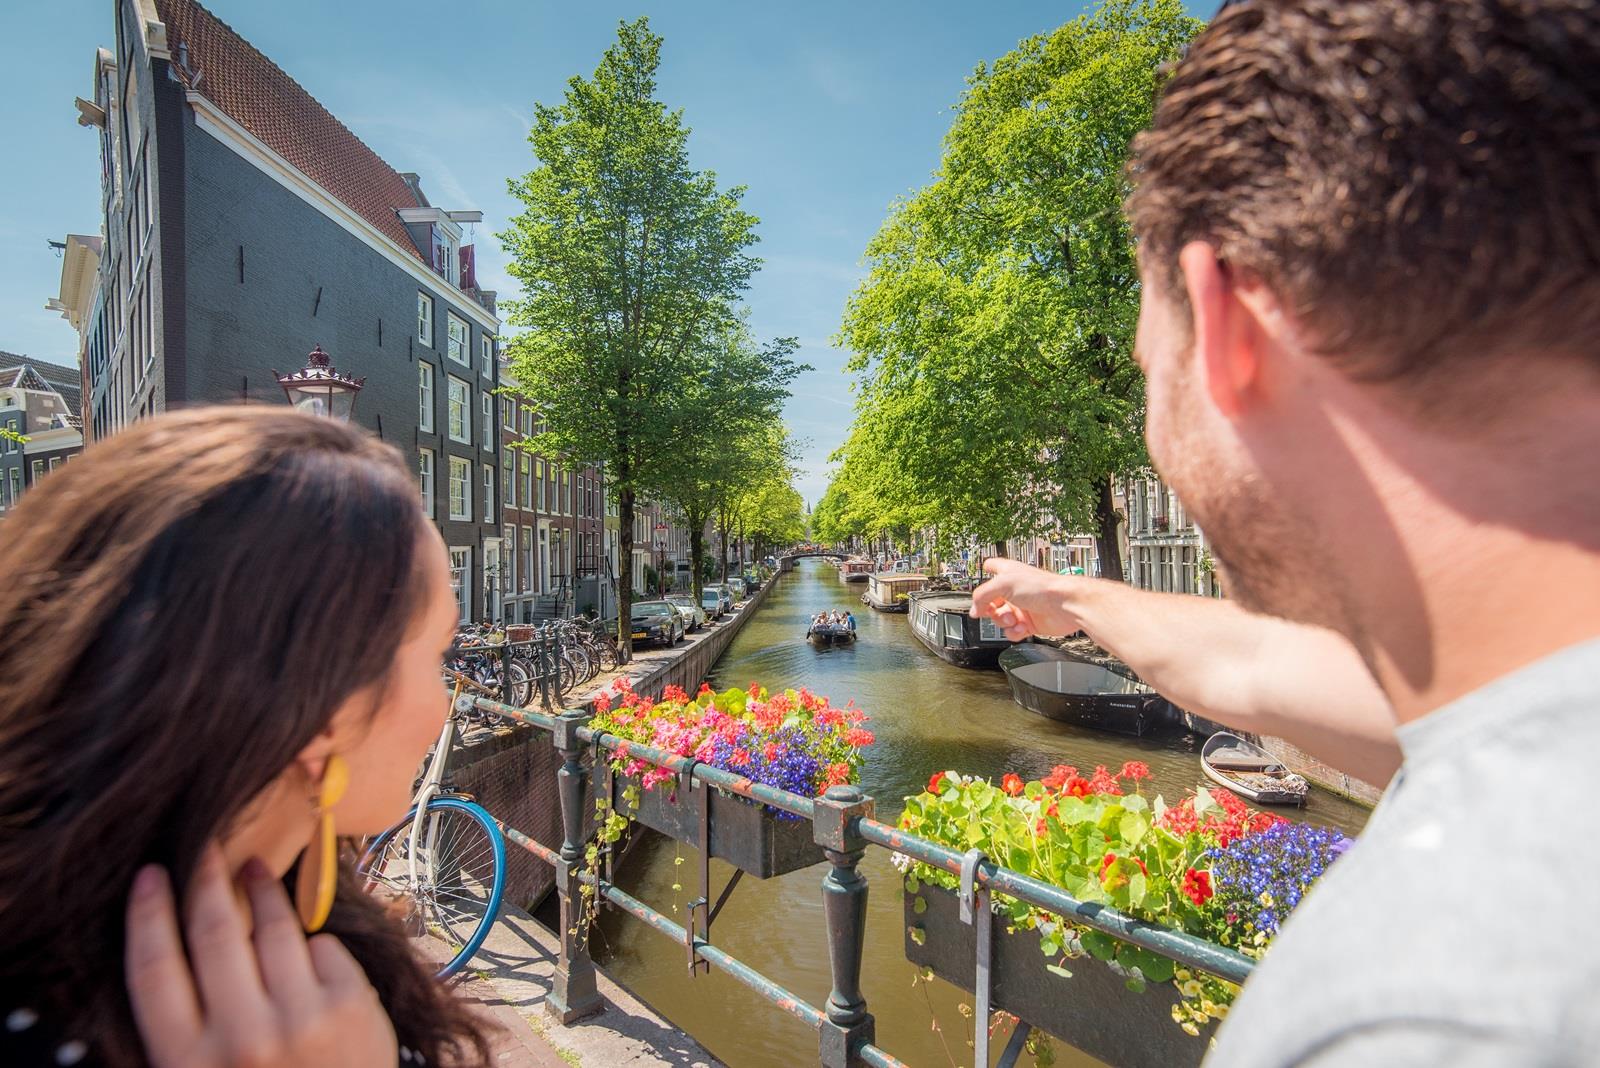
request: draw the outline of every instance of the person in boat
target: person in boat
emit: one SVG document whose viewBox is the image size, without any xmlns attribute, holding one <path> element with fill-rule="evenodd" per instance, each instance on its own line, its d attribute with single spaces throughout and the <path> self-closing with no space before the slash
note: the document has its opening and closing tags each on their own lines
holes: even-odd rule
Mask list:
<svg viewBox="0 0 1600 1068">
<path fill-rule="evenodd" d="M 850 633 L 854 634 L 857 628 L 855 618 L 852 613 L 847 609 L 844 614 L 845 623 Z"/>
<path fill-rule="evenodd" d="M 1600 877 L 1600 852 L 1587 847 L 1600 714 L 1600 182 L 1600 5 L 1587 0 L 1245 0 L 1227 4 L 1167 76 L 1151 129 L 1134 142 L 1129 210 L 1142 284 L 1135 356 L 1146 374 L 1148 454 L 1202 530 L 1236 606 L 1159 596 L 996 559 L 973 604 L 1015 638 L 1083 629 L 1173 698 L 1231 726 L 1280 735 L 1324 761 L 1382 783 L 1404 761 L 1365 831 L 1290 917 L 1223 1023 L 1207 1063 L 1230 1067 L 1600 1063 L 1592 978 L 1600 971 L 1600 940 L 1580 933 Z M 1538 917 L 1507 926 L 1507 897 L 1485 885 L 1498 872 L 1560 872 L 1537 883 Z"/>
</svg>

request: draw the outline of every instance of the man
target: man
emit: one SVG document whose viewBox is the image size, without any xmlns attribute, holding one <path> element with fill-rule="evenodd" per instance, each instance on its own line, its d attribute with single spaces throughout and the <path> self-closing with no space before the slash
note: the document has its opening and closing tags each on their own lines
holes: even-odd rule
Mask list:
<svg viewBox="0 0 1600 1068">
<path fill-rule="evenodd" d="M 1228 1066 L 1600 1064 L 1600 932 L 1594 922 L 1600 867 L 1588 816 L 1600 737 L 1600 5 L 1590 0 L 1243 0 L 1226 8 L 1175 69 L 1150 130 L 1135 143 L 1130 211 L 1144 284 L 1136 354 L 1147 375 L 1149 454 L 1204 529 L 1240 605 L 1292 623 L 1259 622 L 1270 633 L 1297 633 L 1339 663 L 1342 635 L 1371 672 L 1391 710 L 1404 763 L 1359 841 L 1294 913 L 1223 1026 L 1210 1063 Z M 1078 590 L 1087 583 L 999 561 L 974 603 L 1017 637 L 1127 607 Z M 1330 732 L 1382 756 L 1370 715 Z M 1326 685 L 1305 655 L 1304 690 Z"/>
</svg>

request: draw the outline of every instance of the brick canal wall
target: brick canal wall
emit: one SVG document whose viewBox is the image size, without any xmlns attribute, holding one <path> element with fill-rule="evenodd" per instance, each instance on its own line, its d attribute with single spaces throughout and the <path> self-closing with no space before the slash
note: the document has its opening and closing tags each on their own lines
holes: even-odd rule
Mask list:
<svg viewBox="0 0 1600 1068">
<path fill-rule="evenodd" d="M 546 846 L 558 848 L 562 839 L 556 775 L 561 762 L 548 733 L 524 724 L 477 732 L 452 755 L 447 776 L 458 787 L 470 793 L 496 817 Z M 639 656 L 627 671 L 636 692 L 657 699 L 668 685 L 676 684 L 693 693 L 778 580 L 776 575 L 751 596 L 730 619 L 678 648 Z M 506 899 L 529 910 L 554 888 L 554 870 L 524 850 L 508 843 Z M 588 707 L 591 701 L 579 698 L 571 707 Z"/>
</svg>

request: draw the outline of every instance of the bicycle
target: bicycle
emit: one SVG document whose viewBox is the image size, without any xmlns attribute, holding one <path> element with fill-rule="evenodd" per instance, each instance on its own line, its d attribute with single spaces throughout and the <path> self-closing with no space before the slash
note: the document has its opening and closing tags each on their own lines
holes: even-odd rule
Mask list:
<svg viewBox="0 0 1600 1068">
<path fill-rule="evenodd" d="M 492 816 L 469 795 L 445 783 L 444 772 L 460 721 L 476 717 L 471 698 L 463 697 L 463 689 L 477 689 L 498 700 L 499 695 L 463 673 L 446 672 L 454 682 L 449 712 L 406 817 L 371 841 L 357 869 L 366 876 L 369 893 L 380 886 L 410 900 L 416 933 L 439 932 L 457 951 L 435 974 L 441 980 L 456 974 L 480 948 L 498 916 L 506 879 L 505 839 Z"/>
</svg>

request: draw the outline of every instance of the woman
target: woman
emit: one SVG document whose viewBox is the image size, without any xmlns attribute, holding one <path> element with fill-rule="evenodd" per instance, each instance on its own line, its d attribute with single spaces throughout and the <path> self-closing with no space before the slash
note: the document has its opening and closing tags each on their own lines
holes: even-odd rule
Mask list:
<svg viewBox="0 0 1600 1068">
<path fill-rule="evenodd" d="M 405 934 L 348 870 L 321 867 L 323 834 L 371 835 L 403 815 L 417 766 L 448 710 L 438 671 L 457 619 L 442 541 L 420 511 L 416 482 L 398 452 L 354 428 L 281 408 L 211 408 L 168 414 L 133 426 L 50 476 L 0 522 L 0 964 L 0 1064 L 95 1064 L 115 1068 L 288 1063 L 300 1068 L 484 1061 L 475 1022 L 414 957 Z"/>
</svg>

